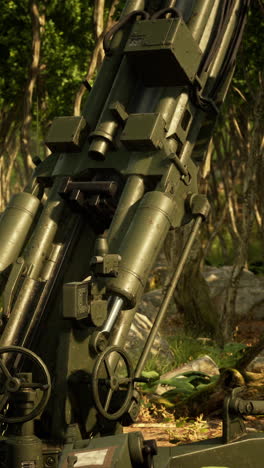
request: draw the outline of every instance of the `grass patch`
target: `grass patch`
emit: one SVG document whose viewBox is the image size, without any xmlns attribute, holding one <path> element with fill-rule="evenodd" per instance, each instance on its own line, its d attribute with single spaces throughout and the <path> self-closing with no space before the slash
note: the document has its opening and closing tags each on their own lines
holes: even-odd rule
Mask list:
<svg viewBox="0 0 264 468">
<path fill-rule="evenodd" d="M 160 360 L 151 359 L 141 375 L 148 380 L 139 384 L 139 389 L 143 395 L 149 395 L 151 403 L 156 403 L 159 407 L 173 410 L 177 404 L 180 404 L 193 396 L 206 392 L 210 393 L 218 382 L 219 375 L 211 375 L 208 369 L 209 374 L 192 369 L 185 368 L 181 374 L 175 376 L 161 377 L 168 370 L 166 363 L 163 368 Z M 170 339 L 170 344 L 171 350 L 175 357 L 175 364 L 170 366 L 170 370 L 174 369 L 182 365 L 205 355 L 210 356 L 215 362 L 219 369 L 230 369 L 226 372 L 236 372 L 233 368 L 238 360 L 244 352 L 246 345 L 234 342 L 226 344 L 222 349 L 213 341 L 206 339 L 195 339 L 185 335 L 181 335 Z M 158 386 L 164 387 L 164 393 L 160 394 L 155 394 Z"/>
<path fill-rule="evenodd" d="M 178 367 L 186 362 L 191 361 L 205 355 L 209 355 L 215 362 L 218 367 L 233 367 L 245 349 L 246 345 L 234 342 L 228 343 L 222 348 L 219 346 L 212 340 L 201 338 L 195 338 L 185 335 L 175 336 L 176 337 L 169 338 L 170 347 L 175 356 L 175 367 Z"/>
<path fill-rule="evenodd" d="M 153 357 L 146 362 L 145 371 L 149 372 L 153 371 L 160 375 L 161 375 L 175 368 L 179 367 L 183 364 L 196 359 L 205 355 L 210 356 L 215 362 L 218 368 L 223 368 L 233 367 L 237 361 L 242 355 L 247 346 L 236 342 L 228 343 L 222 348 L 217 345 L 213 340 L 202 338 L 198 339 L 182 334 L 176 336 L 167 338 L 169 343 L 171 352 L 173 355 L 173 365 L 164 358 L 157 356 Z"/>
</svg>

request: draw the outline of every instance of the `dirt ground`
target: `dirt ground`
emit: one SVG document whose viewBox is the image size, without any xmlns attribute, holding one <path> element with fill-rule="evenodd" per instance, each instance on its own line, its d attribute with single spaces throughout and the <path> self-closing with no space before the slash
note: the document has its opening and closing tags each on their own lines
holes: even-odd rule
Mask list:
<svg viewBox="0 0 264 468">
<path fill-rule="evenodd" d="M 222 419 L 207 419 L 204 425 L 199 424 L 195 425 L 195 422 L 188 422 L 186 421 L 182 427 L 176 427 L 176 425 L 171 423 L 138 423 L 124 429 L 125 433 L 136 431 L 141 431 L 145 440 L 154 439 L 156 440 L 158 446 L 174 446 L 206 439 L 221 437 L 222 433 Z M 247 433 L 258 432 L 264 432 L 264 416 L 259 417 L 247 416 L 244 421 L 246 426 Z"/>
<path fill-rule="evenodd" d="M 234 337 L 236 341 L 244 343 L 249 345 L 253 345 L 257 343 L 260 337 L 260 336 L 264 334 L 264 321 L 262 320 L 244 320 L 240 322 L 239 322 L 236 328 L 235 335 Z"/>
<path fill-rule="evenodd" d="M 200 428 L 194 426 L 194 423 L 185 422 L 182 427 L 176 427 L 175 423 L 138 423 L 126 428 L 124 428 L 126 433 L 136 431 L 142 431 L 145 440 L 154 439 L 156 440 L 158 446 L 173 446 L 196 441 L 208 438 L 220 437 L 222 433 L 222 422 L 218 418 L 210 421 L 206 421 L 206 426 Z"/>
</svg>

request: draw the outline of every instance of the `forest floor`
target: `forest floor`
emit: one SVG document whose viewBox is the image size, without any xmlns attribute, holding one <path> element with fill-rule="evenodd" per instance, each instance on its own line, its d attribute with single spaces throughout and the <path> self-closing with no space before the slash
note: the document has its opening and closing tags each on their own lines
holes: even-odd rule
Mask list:
<svg viewBox="0 0 264 468">
<path fill-rule="evenodd" d="M 194 419 L 186 418 L 178 418 L 163 407 L 159 408 L 155 407 L 149 408 L 145 399 L 145 403 L 141 409 L 138 420 L 134 425 L 124 428 L 124 432 L 141 431 L 145 439 L 155 439 L 158 446 L 174 446 L 210 438 L 222 437 L 222 420 L 219 416 L 215 417 L 204 418 L 202 414 L 198 417 Z M 235 335 L 235 341 L 241 342 L 250 346 L 255 345 L 259 338 L 264 332 L 264 321 L 243 320 L 238 324 Z M 245 416 L 244 421 L 248 432 L 264 432 L 264 415 L 258 416 Z"/>
<path fill-rule="evenodd" d="M 243 320 L 237 325 L 235 335 L 235 341 L 240 342 L 241 342 L 250 346 L 255 345 L 258 341 L 260 337 L 260 336 L 264 334 L 264 320 Z"/>
<path fill-rule="evenodd" d="M 208 418 L 204 420 L 202 415 L 193 420 L 182 418 L 175 422 L 157 422 L 160 420 L 153 418 L 153 422 L 139 422 L 129 427 L 124 428 L 125 433 L 136 431 L 141 431 L 145 440 L 154 439 L 156 440 L 158 446 L 175 446 L 195 442 L 206 439 L 211 439 L 222 436 L 222 420 L 219 418 Z M 252 416 L 247 416 L 244 422 L 246 427 L 247 432 L 264 432 L 264 415 L 260 417 Z"/>
</svg>

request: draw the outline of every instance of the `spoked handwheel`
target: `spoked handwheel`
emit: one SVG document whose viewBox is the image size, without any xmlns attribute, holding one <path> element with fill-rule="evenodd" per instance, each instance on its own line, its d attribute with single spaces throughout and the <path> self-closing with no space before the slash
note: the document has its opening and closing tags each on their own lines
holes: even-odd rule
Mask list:
<svg viewBox="0 0 264 468">
<path fill-rule="evenodd" d="M 0 375 L 1 379 L 0 400 L 0 421 L 8 423 L 23 423 L 32 419 L 33 419 L 41 413 L 45 406 L 49 398 L 51 389 L 51 383 L 49 371 L 44 363 L 35 353 L 28 349 L 18 346 L 8 346 L 0 348 Z M 15 417 L 9 417 L 2 413 L 13 395 L 24 389 L 39 389 L 43 392 L 40 400 L 31 411 L 27 414 Z M 36 368 L 40 370 L 42 382 L 25 382 L 19 374 L 12 375 L 3 359 L 3 355 L 6 354 L 10 355 L 12 353 L 16 355 L 15 359 L 20 355 L 27 358 L 34 363 Z"/>
<path fill-rule="evenodd" d="M 112 346 L 105 349 L 97 359 L 94 368 L 92 378 L 92 389 L 94 402 L 98 412 L 108 420 L 118 420 L 128 409 L 132 398 L 134 377 L 133 367 L 130 359 L 128 355 L 123 349 L 116 346 Z"/>
</svg>

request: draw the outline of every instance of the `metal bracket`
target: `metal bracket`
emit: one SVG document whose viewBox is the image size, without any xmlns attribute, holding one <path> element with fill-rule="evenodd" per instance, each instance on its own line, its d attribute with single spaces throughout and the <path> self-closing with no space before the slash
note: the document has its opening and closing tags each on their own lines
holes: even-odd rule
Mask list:
<svg viewBox="0 0 264 468">
<path fill-rule="evenodd" d="M 181 175 L 180 177 L 182 181 L 183 181 L 186 186 L 190 185 L 192 180 L 192 177 L 189 171 L 187 166 L 183 164 L 177 155 L 178 154 L 172 153 L 169 156 L 169 158 L 174 164 L 179 171 Z"/>
<path fill-rule="evenodd" d="M 241 437 L 246 434 L 246 430 L 245 425 L 241 417 L 237 413 L 232 410 L 232 404 L 237 395 L 244 389 L 240 387 L 232 390 L 230 394 L 226 397 L 224 401 L 223 412 L 223 434 L 222 438 L 224 443 L 228 443 L 237 439 Z"/>
<path fill-rule="evenodd" d="M 89 281 L 65 283 L 63 286 L 63 317 L 68 319 L 69 318 L 78 320 L 88 319 L 94 326 L 98 327 L 102 326 L 106 319 L 107 315 L 107 306 L 106 291 L 105 287 L 98 284 L 98 282 L 93 282 L 91 278 Z"/>
<path fill-rule="evenodd" d="M 88 135 L 88 126 L 86 121 L 83 116 L 68 116 L 66 117 L 56 117 L 53 121 L 46 138 L 45 143 L 52 152 L 79 152 L 84 144 L 85 139 Z"/>
<path fill-rule="evenodd" d="M 121 260 L 121 256 L 117 254 L 105 254 L 103 255 L 99 255 L 92 257 L 91 262 L 90 262 L 96 276 L 109 277 L 117 277 L 118 273 L 118 267 Z"/>
<path fill-rule="evenodd" d="M 229 396 L 225 399 L 224 403 L 223 414 L 223 442 L 226 443 L 238 439 L 246 433 L 246 429 L 243 421 L 240 415 L 256 415 L 264 413 L 264 400 L 246 400 L 238 397 L 238 395 L 245 390 L 245 387 L 239 387 L 232 390 Z"/>
<path fill-rule="evenodd" d="M 127 113 L 123 104 L 118 101 L 116 101 L 111 104 L 110 104 L 109 108 L 113 114 L 114 117 L 118 119 L 121 123 L 125 123 L 128 117 L 128 113 Z"/>
<path fill-rule="evenodd" d="M 210 205 L 206 196 L 202 194 L 195 193 L 188 195 L 187 200 L 186 200 L 193 216 L 201 216 L 204 220 L 208 216 L 210 209 Z"/>
<path fill-rule="evenodd" d="M 90 217 L 91 224 L 97 232 L 101 232 L 108 228 L 117 204 L 119 188 L 119 184 L 118 181 L 112 180 L 103 180 L 81 181 L 73 180 L 69 177 L 64 177 L 61 184 L 58 192 L 60 196 L 68 202 L 73 211 L 87 213 Z"/>
</svg>

